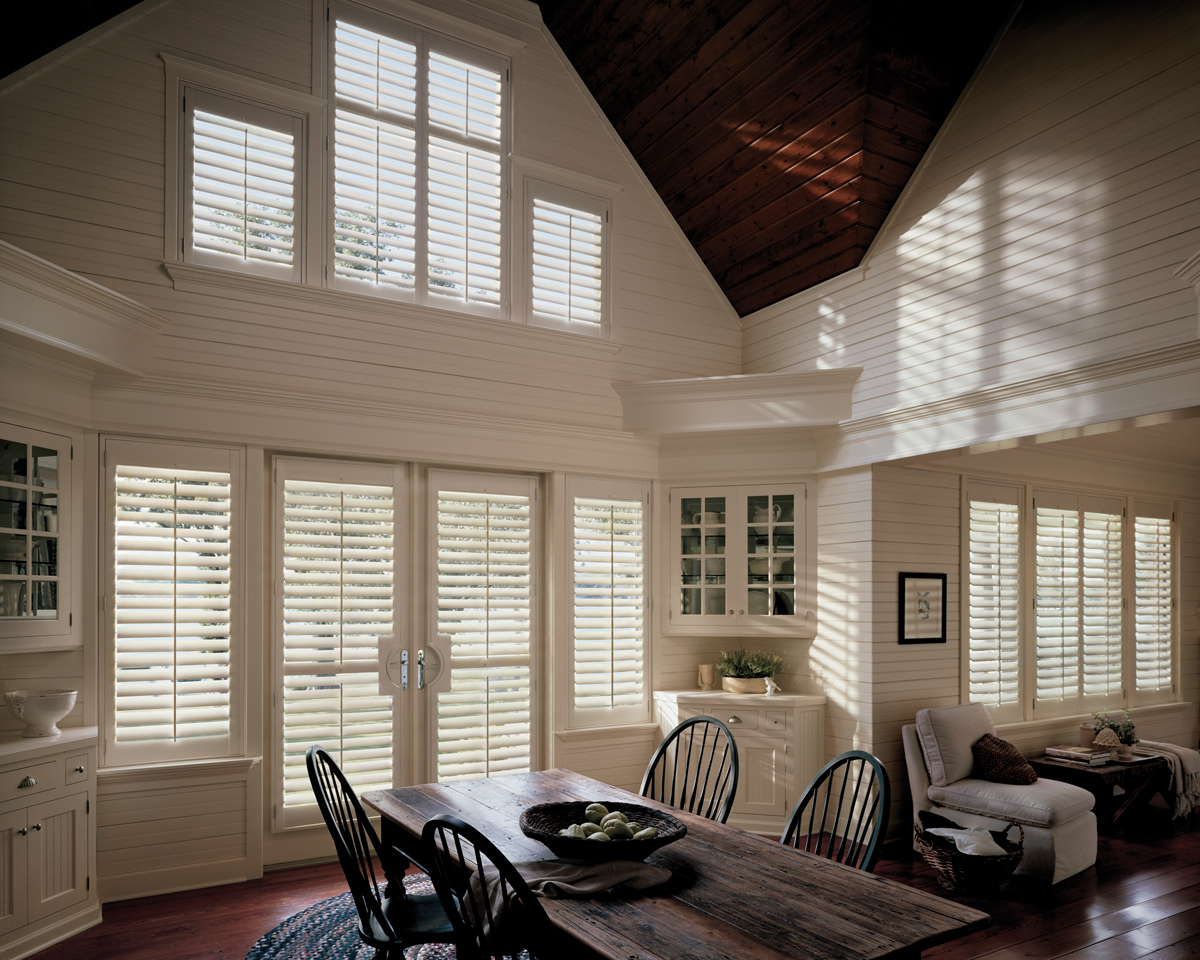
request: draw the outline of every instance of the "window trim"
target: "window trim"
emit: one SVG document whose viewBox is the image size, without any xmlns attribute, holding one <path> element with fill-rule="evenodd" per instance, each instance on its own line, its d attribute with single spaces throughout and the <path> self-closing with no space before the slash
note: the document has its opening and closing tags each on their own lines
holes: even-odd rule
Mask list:
<svg viewBox="0 0 1200 960">
<path fill-rule="evenodd" d="M 1032 603 L 1036 595 L 1036 498 L 1042 498 L 1042 505 L 1072 501 L 1085 506 L 1117 501 L 1122 505 L 1122 534 L 1121 557 L 1123 610 L 1121 642 L 1121 702 L 1102 704 L 1112 709 L 1138 709 L 1173 705 L 1180 702 L 1180 659 L 1181 627 L 1179 614 L 1180 564 L 1182 541 L 1180 504 L 1176 499 L 1102 489 L 1073 488 L 1046 482 L 1013 482 L 1001 479 L 963 476 L 961 491 L 961 556 L 960 690 L 963 703 L 972 699 L 970 686 L 971 654 L 970 506 L 973 500 L 987 500 L 988 496 L 972 496 L 974 490 L 997 497 L 993 502 L 1015 504 L 1018 510 L 1019 538 L 1017 679 L 1017 702 L 1009 706 L 987 704 L 997 724 L 1052 723 L 1090 715 L 1091 710 L 1086 704 L 1080 712 L 1054 711 L 1046 706 L 1039 709 L 1036 700 L 1036 626 Z M 1170 511 L 1172 518 L 1171 566 L 1173 614 L 1171 628 L 1171 684 L 1167 700 L 1150 692 L 1140 696 L 1136 686 L 1136 643 L 1132 606 L 1135 589 L 1133 559 L 1135 519 L 1145 514 L 1135 510 L 1141 504 Z"/>
<path fill-rule="evenodd" d="M 129 438 L 103 434 L 100 439 L 102 480 L 100 484 L 101 497 L 103 569 L 102 610 L 102 640 L 103 660 L 100 672 L 103 679 L 100 707 L 102 729 L 100 766 L 120 766 L 245 756 L 248 719 L 246 713 L 247 670 L 246 599 L 248 577 L 247 552 L 246 455 L 241 447 Z M 115 621 L 116 605 L 115 469 L 119 463 L 156 468 L 209 469 L 230 474 L 230 569 L 243 572 L 230 576 L 229 732 L 226 737 L 212 738 L 203 750 L 198 743 L 175 750 L 162 750 L 162 744 L 119 746 L 115 738 Z"/>
<path fill-rule="evenodd" d="M 651 482 L 644 480 L 621 479 L 569 474 L 564 480 L 561 516 L 562 542 L 559 552 L 562 558 L 558 580 L 563 598 L 559 635 L 564 638 L 555 655 L 562 664 L 556 688 L 562 691 L 568 729 L 588 729 L 651 722 L 653 699 L 651 600 L 653 569 L 654 518 L 651 500 Z M 574 582 L 574 503 L 577 497 L 643 502 L 643 538 L 642 561 L 644 598 L 642 610 L 642 670 L 643 682 L 641 705 L 621 708 L 601 708 L 581 709 L 576 706 L 574 687 L 574 658 L 575 652 L 573 592 L 571 586 Z"/>
<path fill-rule="evenodd" d="M 296 140 L 296 203 L 298 209 L 294 261 L 296 274 L 283 283 L 321 286 L 321 244 L 312 239 L 324 235 L 322 194 L 324 159 L 322 133 L 325 100 L 163 52 L 158 53 L 165 69 L 165 138 L 164 263 L 200 267 L 213 278 L 247 276 L 265 280 L 280 280 L 278 274 L 232 269 L 206 261 L 199 264 L 185 255 L 190 214 L 185 206 L 190 198 L 188 163 L 191 148 L 186 142 L 192 125 L 185 117 L 184 98 L 188 89 L 256 111 L 292 119 L 301 129 Z"/>
</svg>

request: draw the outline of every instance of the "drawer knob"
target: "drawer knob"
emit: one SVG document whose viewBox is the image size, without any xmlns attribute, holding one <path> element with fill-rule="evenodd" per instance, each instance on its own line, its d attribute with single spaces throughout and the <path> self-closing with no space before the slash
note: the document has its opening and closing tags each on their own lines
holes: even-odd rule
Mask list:
<svg viewBox="0 0 1200 960">
<path fill-rule="evenodd" d="M 28 832 L 26 828 L 22 828 L 17 831 L 18 835 L 22 836 L 26 836 Z"/>
<path fill-rule="evenodd" d="M 730 724 L 739 724 L 743 722 L 740 717 L 735 715 L 730 717 L 727 722 Z"/>
<path fill-rule="evenodd" d="M 74 772 L 81 773 L 85 773 L 85 767 L 83 766 L 76 766 L 78 767 L 74 768 Z"/>
<path fill-rule="evenodd" d="M 39 831 L 42 829 L 42 824 L 38 823 L 34 825 L 32 829 Z"/>
<path fill-rule="evenodd" d="M 36 786 L 37 782 L 32 776 L 26 776 L 18 785 L 18 789 Z"/>
</svg>

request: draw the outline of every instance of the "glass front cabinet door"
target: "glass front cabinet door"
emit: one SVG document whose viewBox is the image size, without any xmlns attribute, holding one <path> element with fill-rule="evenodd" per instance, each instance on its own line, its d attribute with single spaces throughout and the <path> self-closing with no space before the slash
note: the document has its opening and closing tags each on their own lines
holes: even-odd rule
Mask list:
<svg viewBox="0 0 1200 960">
<path fill-rule="evenodd" d="M 670 501 L 671 599 L 667 628 L 673 634 L 714 634 L 718 633 L 810 635 L 816 632 L 816 620 L 811 601 L 806 489 L 804 483 L 710 488 L 672 488 Z"/>
<path fill-rule="evenodd" d="M 0 423 L 0 652 L 21 649 L 55 649 L 70 632 L 66 588 L 67 557 L 65 512 L 71 448 L 68 438 L 37 432 L 14 425 Z"/>
</svg>

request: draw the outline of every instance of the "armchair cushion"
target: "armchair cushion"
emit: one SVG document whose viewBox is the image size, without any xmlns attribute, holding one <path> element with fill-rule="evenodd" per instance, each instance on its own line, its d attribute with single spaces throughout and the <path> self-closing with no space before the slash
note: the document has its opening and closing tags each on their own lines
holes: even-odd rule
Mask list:
<svg viewBox="0 0 1200 960">
<path fill-rule="evenodd" d="M 995 728 L 985 706 L 976 702 L 937 708 L 924 709 L 917 712 L 915 723 L 931 783 L 937 788 L 971 776 L 974 766 L 973 745 L 985 734 L 995 735 Z"/>
<path fill-rule="evenodd" d="M 1038 778 L 1036 772 L 1014 744 L 986 733 L 972 747 L 975 760 L 975 774 L 978 778 L 997 783 L 1024 785 L 1033 784 Z"/>
<path fill-rule="evenodd" d="M 1001 784 L 979 779 L 965 778 L 944 786 L 930 786 L 927 797 L 938 805 L 952 809 L 1014 822 L 1027 826 L 1052 827 L 1068 822 L 1092 809 L 1096 799 L 1091 792 L 1074 785 L 1042 778 L 1028 785 Z"/>
</svg>

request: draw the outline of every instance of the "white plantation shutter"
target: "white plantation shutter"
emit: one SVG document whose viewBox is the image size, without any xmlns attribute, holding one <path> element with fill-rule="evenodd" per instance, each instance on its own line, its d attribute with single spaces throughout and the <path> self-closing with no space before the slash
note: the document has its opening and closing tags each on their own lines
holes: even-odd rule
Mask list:
<svg viewBox="0 0 1200 960">
<path fill-rule="evenodd" d="M 988 704 L 994 720 L 1021 719 L 1020 686 L 1020 609 L 1019 592 L 1020 570 L 1020 488 L 974 483 L 968 487 L 968 539 L 967 562 L 968 619 L 967 682 L 970 701 Z"/>
<path fill-rule="evenodd" d="M 297 230 L 301 219 L 297 145 L 304 127 L 297 117 L 248 105 L 190 87 L 184 92 L 192 134 L 186 150 L 189 166 L 187 185 L 189 205 L 188 257 L 195 262 L 285 278 L 296 277 L 299 260 Z"/>
<path fill-rule="evenodd" d="M 235 619 L 233 613 L 235 503 L 240 461 L 234 451 L 109 440 L 105 450 L 113 571 L 113 592 L 106 603 L 111 638 L 106 763 L 113 764 L 228 755 L 232 750 Z"/>
<path fill-rule="evenodd" d="M 532 479 L 492 477 L 434 472 L 429 476 L 434 502 L 436 561 L 436 632 L 450 637 L 450 691 L 437 694 L 437 777 L 439 781 L 529 771 L 531 752 L 532 582 Z"/>
<path fill-rule="evenodd" d="M 613 484 L 586 478 L 568 478 L 568 497 L 573 519 L 573 593 L 572 604 L 573 674 L 572 723 L 582 725 L 646 719 L 647 709 L 644 631 L 646 537 L 648 532 L 645 484 L 626 483 L 623 499 L 601 494 Z"/>
<path fill-rule="evenodd" d="M 506 135 L 502 86 L 503 60 L 362 12 L 338 14 L 334 33 L 335 147 L 334 178 L 334 255 L 336 279 L 373 284 L 375 290 L 419 302 L 453 306 L 498 317 L 502 298 L 502 246 Z"/>
<path fill-rule="evenodd" d="M 541 181 L 527 180 L 527 220 L 530 226 L 529 298 L 533 322 L 595 336 L 604 335 L 604 243 L 608 213 L 608 201 Z"/>
<path fill-rule="evenodd" d="M 1134 678 L 1135 700 L 1138 705 L 1171 701 L 1173 694 L 1173 640 L 1174 632 L 1173 609 L 1173 510 L 1171 504 L 1134 501 Z"/>
<path fill-rule="evenodd" d="M 305 767 L 305 751 L 317 743 L 330 752 L 356 791 L 387 788 L 393 784 L 391 697 L 379 695 L 378 637 L 392 634 L 394 574 L 394 491 L 391 482 L 352 483 L 337 474 L 356 476 L 355 465 L 321 465 L 279 461 L 277 468 L 282 626 L 282 823 L 287 827 L 319 822 Z M 362 467 L 360 474 L 382 473 L 386 482 L 387 468 Z"/>
<path fill-rule="evenodd" d="M 1035 714 L 1052 716 L 1085 713 L 1120 700 L 1122 693 L 1122 500 L 1037 492 L 1034 497 L 1036 533 L 1036 687 Z"/>
</svg>

